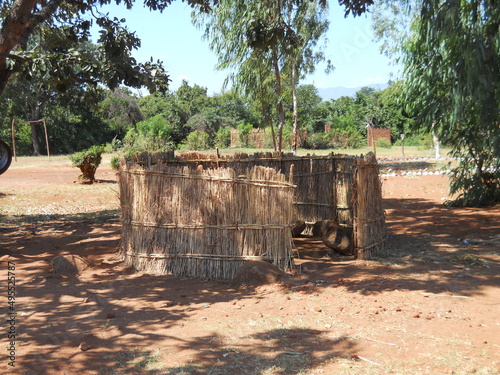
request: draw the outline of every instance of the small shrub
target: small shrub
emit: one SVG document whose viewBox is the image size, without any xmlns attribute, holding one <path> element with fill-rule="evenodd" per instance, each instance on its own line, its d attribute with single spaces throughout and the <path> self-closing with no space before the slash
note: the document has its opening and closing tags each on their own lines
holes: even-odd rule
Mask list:
<svg viewBox="0 0 500 375">
<path fill-rule="evenodd" d="M 113 153 L 119 150 L 123 147 L 123 142 L 115 137 L 112 141 L 107 143 L 105 146 L 105 153 Z"/>
<path fill-rule="evenodd" d="M 197 130 L 188 134 L 187 138 L 186 139 L 186 145 L 189 150 L 205 150 L 209 148 L 209 135 L 205 132 Z"/>
<path fill-rule="evenodd" d="M 113 156 L 110 161 L 110 165 L 113 170 L 119 170 L 120 162 L 120 158 L 117 156 Z"/>
<path fill-rule="evenodd" d="M 329 133 L 313 133 L 308 139 L 307 146 L 312 149 L 325 149 L 329 148 L 330 138 L 330 137 Z"/>
<path fill-rule="evenodd" d="M 129 149 L 133 148 L 142 151 L 146 150 L 151 152 L 156 151 L 162 151 L 171 150 L 173 147 L 173 139 L 172 141 L 173 127 L 160 115 L 158 115 L 137 123 L 136 128 L 129 129 L 126 134 L 123 141 L 125 148 Z"/>
<path fill-rule="evenodd" d="M 105 146 L 99 146 L 95 145 L 85 150 L 78 152 L 74 154 L 69 157 L 71 161 L 73 166 L 77 167 L 81 170 L 82 174 L 79 178 L 82 182 L 87 183 L 91 183 L 95 182 L 95 174 L 97 169 L 100 164 L 102 159 L 102 155 L 105 150 Z"/>
<path fill-rule="evenodd" d="M 250 136 L 252 132 L 253 128 L 254 127 L 250 124 L 241 123 L 241 124 L 237 126 L 237 128 L 239 132 L 239 147 L 249 147 L 250 143 Z"/>
<path fill-rule="evenodd" d="M 383 148 L 387 148 L 387 149 L 392 147 L 392 145 L 390 140 L 386 138 L 378 138 L 375 142 L 376 147 Z"/>
<path fill-rule="evenodd" d="M 226 148 L 230 146 L 231 136 L 231 131 L 230 127 L 225 126 L 220 128 L 219 128 L 215 136 L 215 139 L 214 146 L 220 148 Z"/>
</svg>

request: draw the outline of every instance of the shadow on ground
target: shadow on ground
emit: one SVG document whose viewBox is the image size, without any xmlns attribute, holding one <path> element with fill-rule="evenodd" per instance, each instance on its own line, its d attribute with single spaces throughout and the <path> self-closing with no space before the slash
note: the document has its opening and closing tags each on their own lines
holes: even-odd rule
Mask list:
<svg viewBox="0 0 500 375">
<path fill-rule="evenodd" d="M 215 304 L 263 298 L 252 288 L 234 290 L 224 281 L 197 280 L 140 274 L 123 265 L 116 256 L 120 240 L 120 228 L 116 211 L 103 211 L 95 213 L 67 216 L 1 217 L 0 257 L 15 264 L 18 277 L 16 308 L 20 318 L 18 330 L 22 362 L 19 367 L 27 374 L 48 374 L 67 371 L 70 365 L 71 373 L 226 374 L 255 374 L 272 369 L 274 374 L 286 374 L 314 368 L 320 363 L 336 358 L 345 358 L 356 349 L 356 343 L 347 337 L 323 336 L 321 332 L 302 328 L 264 329 L 253 335 L 240 337 L 235 348 L 216 332 L 210 335 L 191 335 L 189 340 L 164 333 L 183 329 L 183 324 Z M 387 200 L 389 242 L 387 254 L 374 261 L 328 258 L 318 239 L 304 239 L 298 247 L 300 257 L 297 261 L 304 272 L 301 279 L 291 278 L 284 280 L 292 286 L 285 293 L 301 293 L 310 290 L 320 293 L 322 289 L 342 287 L 353 293 L 368 295 L 399 289 L 437 293 L 445 292 L 467 296 L 480 295 L 484 287 L 499 286 L 498 248 L 467 246 L 458 240 L 463 237 L 485 238 L 500 231 L 499 213 L 494 210 L 447 209 L 424 200 Z M 50 260 L 55 256 L 68 253 L 86 256 L 96 265 L 80 277 L 66 277 L 50 272 Z M 145 363 L 152 364 L 169 353 L 156 353 L 154 344 L 166 340 L 177 348 L 191 352 L 190 363 L 182 363 L 167 370 L 144 370 Z M 100 350 L 80 350 L 82 342 Z M 248 373 L 248 368 L 257 369 Z M 2 311 L 7 314 L 5 304 Z"/>
</svg>

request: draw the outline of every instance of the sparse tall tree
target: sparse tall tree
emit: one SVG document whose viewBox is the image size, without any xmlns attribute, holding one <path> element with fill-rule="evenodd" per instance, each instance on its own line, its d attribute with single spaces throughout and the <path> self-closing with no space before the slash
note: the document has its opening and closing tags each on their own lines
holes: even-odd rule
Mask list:
<svg viewBox="0 0 500 375">
<path fill-rule="evenodd" d="M 256 1 L 225 0 L 211 14 L 203 15 L 198 14 L 195 18 L 195 24 L 205 28 L 205 35 L 210 41 L 210 46 L 219 58 L 218 69 L 235 69 L 234 80 L 237 87 L 243 87 L 245 91 L 262 100 L 263 115 L 267 118 L 269 105 L 273 105 L 276 109 L 278 121 L 275 146 L 276 151 L 282 151 L 282 133 L 285 123 L 284 97 L 285 83 L 284 71 L 293 76 L 290 83 L 293 90 L 296 86 L 298 81 L 304 74 L 314 70 L 315 63 L 325 57 L 319 52 L 315 53 L 314 48 L 329 25 L 326 17 L 327 1 L 272 1 L 268 0 Z M 274 101 L 269 102 L 270 97 L 274 97 Z"/>
<path fill-rule="evenodd" d="M 404 28 L 408 36 L 405 41 L 397 37 L 393 50 L 401 54 L 404 69 L 403 92 L 409 113 L 415 116 L 415 125 L 437 133 L 441 140 L 452 147 L 451 155 L 460 159 L 460 165 L 452 171 L 451 194 L 460 193 L 459 198 L 453 204 L 475 206 L 500 203 L 500 129 L 498 121 L 500 114 L 500 7 L 497 0 L 398 0 L 385 0 L 391 4 L 398 4 L 406 12 L 395 14 L 408 22 Z M 395 23 L 389 20 L 379 35 L 393 35 Z"/>
</svg>

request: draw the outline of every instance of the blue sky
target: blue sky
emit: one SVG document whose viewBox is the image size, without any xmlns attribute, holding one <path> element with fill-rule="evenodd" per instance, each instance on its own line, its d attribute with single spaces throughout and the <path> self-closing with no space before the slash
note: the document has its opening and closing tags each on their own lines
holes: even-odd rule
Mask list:
<svg viewBox="0 0 500 375">
<path fill-rule="evenodd" d="M 174 91 L 185 78 L 191 85 L 197 84 L 208 89 L 208 94 L 220 93 L 227 72 L 215 71 L 216 57 L 208 48 L 208 41 L 202 40 L 202 31 L 197 29 L 192 25 L 190 16 L 191 8 L 179 0 L 173 2 L 163 13 L 150 11 L 142 7 L 140 3 L 129 12 L 124 6 L 115 6 L 106 8 L 112 16 L 126 19 L 128 30 L 135 31 L 142 42 L 141 48 L 133 54 L 138 61 L 145 61 L 152 57 L 154 61 L 158 59 L 163 61 L 172 81 L 170 86 Z M 343 9 L 333 0 L 329 11 L 330 27 L 327 35 L 328 41 L 325 54 L 333 63 L 335 70 L 327 76 L 324 72 L 325 65 L 319 65 L 315 73 L 301 82 L 303 84 L 314 84 L 317 88 L 338 87 L 359 87 L 371 84 L 386 84 L 396 70 L 387 57 L 379 53 L 379 45 L 373 42 L 373 33 L 370 26 L 370 16 L 364 15 L 355 18 L 351 16 L 345 19 Z"/>
</svg>

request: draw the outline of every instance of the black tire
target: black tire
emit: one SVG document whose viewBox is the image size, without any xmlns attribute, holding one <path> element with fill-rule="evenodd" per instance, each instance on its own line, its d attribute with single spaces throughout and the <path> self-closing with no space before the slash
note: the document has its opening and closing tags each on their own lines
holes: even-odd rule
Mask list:
<svg viewBox="0 0 500 375">
<path fill-rule="evenodd" d="M 9 167 L 11 163 L 12 159 L 12 151 L 10 147 L 4 142 L 0 140 L 0 175 L 4 173 Z"/>
</svg>

